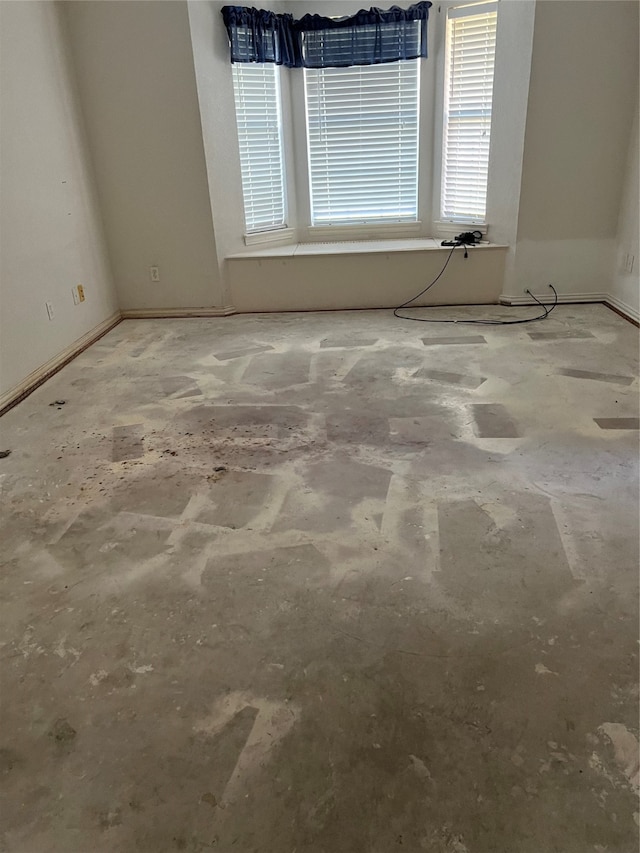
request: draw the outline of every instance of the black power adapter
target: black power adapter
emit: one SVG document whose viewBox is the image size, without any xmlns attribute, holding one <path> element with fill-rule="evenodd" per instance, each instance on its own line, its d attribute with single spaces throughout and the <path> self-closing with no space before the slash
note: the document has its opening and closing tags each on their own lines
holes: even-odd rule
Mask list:
<svg viewBox="0 0 640 853">
<path fill-rule="evenodd" d="M 441 242 L 441 246 L 448 246 L 477 245 L 482 239 L 482 231 L 477 231 L 463 232 L 458 235 L 452 240 L 444 240 Z"/>
</svg>

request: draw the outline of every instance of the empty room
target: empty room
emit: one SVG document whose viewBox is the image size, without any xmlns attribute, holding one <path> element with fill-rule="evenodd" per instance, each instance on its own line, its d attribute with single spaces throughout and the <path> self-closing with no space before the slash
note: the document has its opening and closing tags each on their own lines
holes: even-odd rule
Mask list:
<svg viewBox="0 0 640 853">
<path fill-rule="evenodd" d="M 640 291 L 638 101 L 639 8 L 637 0 L 438 0 L 363 8 L 356 0 L 266 0 L 256 8 L 203 0 L 4 0 L 0 4 L 0 849 L 9 853 L 422 853 L 636 853 L 640 838 L 638 645 L 639 495 L 638 469 Z"/>
</svg>

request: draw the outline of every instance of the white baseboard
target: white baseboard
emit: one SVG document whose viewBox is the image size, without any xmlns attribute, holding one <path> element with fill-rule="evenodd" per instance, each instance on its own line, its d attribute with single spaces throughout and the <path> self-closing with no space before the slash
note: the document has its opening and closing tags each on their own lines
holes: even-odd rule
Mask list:
<svg viewBox="0 0 640 853">
<path fill-rule="evenodd" d="M 223 317 L 232 315 L 236 313 L 235 307 L 230 306 L 219 308 L 186 308 L 164 309 L 126 309 L 121 312 L 122 319 L 157 319 L 180 318 L 192 318 Z"/>
<path fill-rule="evenodd" d="M 30 394 L 74 358 L 113 328 L 120 323 L 122 318 L 119 310 L 71 344 L 47 362 L 31 373 L 15 386 L 0 396 L 0 416 Z"/>
<path fill-rule="evenodd" d="M 614 309 L 630 320 L 636 323 L 640 322 L 640 312 L 632 306 L 612 294 L 602 292 L 579 293 L 558 294 L 558 304 L 585 303 L 602 303 Z M 523 305 L 536 305 L 535 300 L 527 295 L 505 295 L 500 296 L 499 303 L 512 306 Z M 537 299 L 548 305 L 553 303 L 553 295 L 535 293 Z"/>
<path fill-rule="evenodd" d="M 222 308 L 134 309 L 118 311 L 85 334 L 43 365 L 35 370 L 17 385 L 0 396 L 0 416 L 26 397 L 80 353 L 117 325 L 124 319 L 150 319 L 223 317 L 235 314 L 236 310 L 232 305 Z M 560 294 L 557 301 L 562 304 L 579 303 L 605 303 L 636 323 L 640 322 L 640 312 L 611 293 L 582 293 Z M 530 296 L 504 294 L 499 299 L 500 304 L 513 306 L 537 304 Z M 548 294 L 535 294 L 540 301 L 546 303 L 552 302 Z"/>
<path fill-rule="evenodd" d="M 609 306 L 615 309 L 636 323 L 640 323 L 640 311 L 612 294 L 608 294 L 604 302 Z"/>
<path fill-rule="evenodd" d="M 558 304 L 602 302 L 606 302 L 609 297 L 607 293 L 598 293 L 591 292 L 583 293 L 558 294 Z M 535 300 L 530 296 L 525 294 L 517 295 L 513 295 L 503 294 L 499 300 L 500 304 L 515 306 L 518 305 L 536 305 Z M 543 303 L 553 304 L 555 298 L 550 288 L 546 292 L 534 294 Z"/>
</svg>

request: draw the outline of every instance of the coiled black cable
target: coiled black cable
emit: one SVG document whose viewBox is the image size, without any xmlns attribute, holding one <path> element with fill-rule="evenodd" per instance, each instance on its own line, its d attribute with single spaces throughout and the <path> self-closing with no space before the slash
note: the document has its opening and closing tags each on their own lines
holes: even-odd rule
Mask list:
<svg viewBox="0 0 640 853">
<path fill-rule="evenodd" d="M 552 289 L 555 298 L 553 304 L 549 307 L 541 301 L 527 288 L 526 291 L 538 305 L 542 307 L 544 313 L 528 318 L 507 320 L 479 319 L 426 318 L 402 315 L 397 312 L 409 307 L 415 301 L 431 289 L 443 275 L 456 248 L 462 247 L 463 244 L 458 243 L 452 247 L 441 271 L 424 289 L 401 305 L 394 309 L 394 316 L 399 318 L 418 322 L 487 325 L 503 325 L 522 324 L 546 319 L 558 304 L 558 293 L 552 284 L 547 285 Z M 419 306 L 424 308 L 429 306 Z"/>
</svg>

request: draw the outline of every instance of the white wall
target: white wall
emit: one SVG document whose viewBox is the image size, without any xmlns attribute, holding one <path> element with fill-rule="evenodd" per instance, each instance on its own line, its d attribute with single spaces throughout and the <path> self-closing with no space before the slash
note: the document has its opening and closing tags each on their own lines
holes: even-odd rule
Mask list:
<svg viewBox="0 0 640 853">
<path fill-rule="evenodd" d="M 10 391 L 31 373 L 116 312 L 117 307 L 78 106 L 66 58 L 68 49 L 56 4 L 44 2 L 0 2 L 0 164 L 0 395 Z M 87 301 L 75 307 L 71 288 L 83 283 Z M 44 302 L 53 303 L 54 319 L 49 321 Z"/>
<path fill-rule="evenodd" d="M 514 273 L 526 127 L 536 4 L 530 0 L 503 0 L 499 4 L 495 63 L 490 156 L 487 195 L 487 218 L 490 228 L 490 236 L 493 241 L 509 246 L 505 262 L 505 284 L 513 278 Z"/>
<path fill-rule="evenodd" d="M 65 2 L 80 92 L 96 174 L 119 301 L 121 309 L 156 309 L 221 307 L 224 303 L 217 260 L 186 2 L 135 2 Z M 150 282 L 149 266 L 160 266 L 160 283 Z M 227 199 L 220 199 L 219 208 L 223 211 Z"/>
<path fill-rule="evenodd" d="M 539 0 L 536 6 L 532 62 L 519 210 L 515 267 L 504 292 L 520 296 L 527 287 L 537 293 L 545 293 L 548 281 L 555 284 L 560 294 L 607 293 L 610 289 L 618 215 L 631 122 L 637 98 L 638 58 L 638 3 L 625 0 L 605 0 L 601 2 L 575 2 L 571 0 Z"/>
<path fill-rule="evenodd" d="M 227 257 L 245 250 L 240 172 L 228 46 L 220 12 L 225 0 L 192 0 L 188 2 L 71 2 L 67 4 L 81 87 L 120 302 L 123 308 L 158 308 L 241 305 L 246 311 L 255 282 L 243 281 L 236 264 L 231 277 Z M 522 296 L 526 288 L 547 295 L 547 283 L 552 280 L 562 296 L 604 294 L 611 291 L 619 205 L 635 95 L 631 84 L 638 74 L 638 4 L 632 0 L 503 0 L 500 5 L 488 204 L 491 239 L 508 245 L 503 294 Z M 329 0 L 280 0 L 269 7 L 299 15 L 311 8 L 328 14 L 345 13 L 362 4 Z M 437 139 L 423 136 L 422 174 L 431 167 L 429 154 L 437 149 Z M 433 44 L 426 72 L 434 79 L 440 51 Z M 296 280 L 286 285 L 299 302 L 300 288 L 314 288 L 313 282 Z M 352 294 L 341 294 L 341 301 L 358 301 L 354 278 L 341 283 Z M 151 263 L 161 266 L 161 284 L 150 284 L 147 270 Z M 443 23 L 434 3 L 430 23 L 431 37 Z M 297 265 L 284 263 L 283 274 L 297 275 Z M 268 293 L 260 292 L 256 305 L 268 306 Z M 292 164 L 300 184 L 301 164 Z M 285 113 L 291 110 L 285 85 Z M 389 303 L 394 302 L 395 288 L 390 284 Z M 367 277 L 363 255 L 361 280 Z"/>
<path fill-rule="evenodd" d="M 637 105 L 633 124 L 624 180 L 624 185 L 617 230 L 614 274 L 611 291 L 612 303 L 635 319 L 640 321 L 640 244 L 639 197 L 640 187 L 639 164 L 640 157 L 638 109 Z M 632 272 L 626 272 L 624 268 L 625 257 L 630 254 L 634 258 Z"/>
<path fill-rule="evenodd" d="M 316 254 L 306 253 L 307 247 L 301 247 L 294 256 L 265 256 L 258 258 L 238 256 L 228 261 L 231 290 L 235 306 L 240 312 L 338 310 L 360 308 L 394 308 L 410 299 L 438 275 L 447 259 L 450 250 L 442 248 L 421 251 L 365 252 L 360 245 L 357 253 Z M 456 250 L 446 270 L 445 287 L 433 289 L 414 302 L 413 306 L 496 303 L 500 295 L 504 271 L 505 248 L 481 247 L 469 250 L 466 260 L 462 250 Z"/>
<path fill-rule="evenodd" d="M 225 291 L 226 304 L 230 304 L 226 281 L 226 256 L 245 250 L 244 237 L 244 215 L 231 66 L 227 36 L 220 11 L 225 4 L 224 0 L 197 0 L 188 3 L 188 11 L 204 147 L 206 158 L 207 179 L 214 219 L 219 275 Z M 268 6 L 276 11 L 279 4 Z"/>
<path fill-rule="evenodd" d="M 393 304 L 407 260 L 388 270 L 389 293 L 378 281 L 374 294 L 366 289 L 372 262 L 370 254 L 333 262 L 318 257 L 303 262 L 314 274 L 301 282 L 297 264 L 282 264 L 292 275 L 271 292 L 236 264 L 230 276 L 228 256 L 245 250 L 240 176 L 228 47 L 220 12 L 222 0 L 147 2 L 70 2 L 63 5 L 118 301 L 123 310 L 225 307 L 235 299 L 242 310 L 260 307 L 284 308 L 313 303 L 308 292 L 323 268 L 329 278 L 355 264 L 359 271 L 339 280 L 340 304 L 368 304 Z M 637 74 L 638 4 L 630 1 L 503 0 L 500 7 L 494 121 L 488 205 L 492 239 L 511 244 L 506 260 L 505 293 L 521 295 L 526 287 L 541 293 L 552 280 L 563 294 L 603 293 L 614 286 L 622 301 L 633 300 L 636 280 L 618 273 L 612 286 L 616 250 L 629 252 L 637 232 L 637 197 L 628 189 L 620 212 L 621 188 L 637 186 L 632 153 L 625 173 Z M 109 314 L 115 307 L 79 113 L 65 60 L 65 39 L 54 3 L 0 3 L 3 20 L 3 112 L 4 203 L 3 300 L 3 388 L 18 380 Z M 88 302 L 76 309 L 71 302 L 71 285 L 81 282 L 87 286 Z M 50 297 L 56 306 L 56 321 L 48 322 L 43 303 Z M 304 12 L 307 4 L 279 2 L 273 8 Z M 497 289 L 492 280 L 474 301 L 483 301 Z M 160 266 L 161 282 L 149 281 L 150 265 Z M 460 294 L 473 283 L 455 280 Z"/>
<path fill-rule="evenodd" d="M 228 42 L 220 11 L 226 0 L 192 0 L 188 3 L 197 83 L 218 252 L 222 258 L 253 248 L 245 246 L 240 170 Z M 530 65 L 535 3 L 531 0 L 503 0 L 500 11 L 497 69 L 501 79 L 496 88 L 497 106 L 492 139 L 492 161 L 489 180 L 488 217 L 494 242 L 515 242 Z M 429 18 L 429 59 L 424 63 L 421 84 L 421 107 L 424 115 L 434 111 L 435 89 L 444 85 L 437 67 L 444 62 L 443 45 L 444 18 L 435 3 Z M 431 198 L 434 151 L 439 149 L 438 130 L 430 119 L 421 126 L 421 159 L 420 164 L 422 237 L 434 234 Z M 350 14 L 363 6 L 358 0 L 272 0 L 267 8 L 300 16 L 311 10 L 327 15 Z M 285 125 L 291 117 L 290 89 L 286 81 L 301 78 L 302 70 L 283 70 Z M 289 178 L 299 184 L 307 180 L 304 164 L 294 163 L 294 151 L 290 149 L 288 153 Z M 302 235 L 308 222 L 301 215 Z M 299 115 L 294 117 L 298 126 L 305 124 Z M 439 33 L 440 43 L 436 42 L 435 33 Z"/>
</svg>

